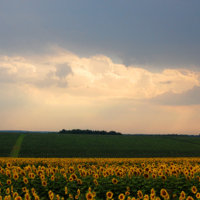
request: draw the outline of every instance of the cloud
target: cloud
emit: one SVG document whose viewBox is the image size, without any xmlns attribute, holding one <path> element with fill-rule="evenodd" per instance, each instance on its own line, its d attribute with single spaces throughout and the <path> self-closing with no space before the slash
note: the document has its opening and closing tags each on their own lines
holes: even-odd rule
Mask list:
<svg viewBox="0 0 200 200">
<path fill-rule="evenodd" d="M 56 66 L 56 70 L 55 75 L 61 79 L 65 79 L 67 75 L 72 74 L 73 76 L 73 73 L 71 67 L 66 63 L 61 64 Z"/>
<path fill-rule="evenodd" d="M 196 86 L 196 84 L 193 88 L 181 93 L 176 93 L 172 91 L 168 91 L 162 94 L 152 98 L 148 101 L 155 103 L 153 104 L 171 105 L 174 106 L 191 105 L 196 105 L 200 104 L 200 86 Z"/>
<path fill-rule="evenodd" d="M 42 55 L 12 56 L 4 55 L 0 56 L 0 116 L 1 120 L 0 129 L 11 129 L 11 124 L 13 129 L 38 130 L 49 130 L 58 131 L 63 128 L 70 129 L 78 128 L 83 129 L 96 129 L 114 130 L 126 133 L 188 133 L 188 131 L 192 131 L 197 134 L 199 130 L 199 126 L 194 124 L 200 124 L 199 114 L 200 110 L 199 102 L 200 96 L 200 73 L 189 70 L 181 69 L 166 69 L 161 73 L 152 73 L 138 65 L 128 66 L 114 63 L 110 58 L 104 55 L 95 55 L 91 57 L 80 57 L 62 48 L 56 47 L 48 54 Z"/>
<path fill-rule="evenodd" d="M 30 63 L 24 58 L 20 56 L 11 57 L 4 55 L 0 55 L 0 82 L 7 82 L 14 83 L 22 81 L 22 82 L 26 81 L 25 82 L 29 80 L 35 76 L 35 70 L 36 70 L 35 66 Z"/>
<path fill-rule="evenodd" d="M 192 89 L 195 85 L 199 86 L 200 77 L 200 73 L 182 69 L 166 69 L 161 73 L 153 73 L 144 69 L 143 66 L 135 65 L 127 67 L 125 65 L 113 63 L 111 59 L 104 55 L 95 55 L 91 57 L 80 57 L 62 48 L 56 46 L 51 49 L 51 53 L 43 55 L 21 56 L 0 56 L 0 65 L 1 77 L 0 81 L 20 85 L 26 89 L 28 87 L 35 91 L 38 91 L 38 94 L 46 94 L 42 97 L 46 99 L 49 94 L 57 96 L 69 95 L 75 98 L 98 99 L 96 98 L 107 99 L 120 98 L 139 99 L 150 99 L 168 92 L 181 93 L 187 90 Z M 58 100 L 59 104 L 62 101 Z"/>
<path fill-rule="evenodd" d="M 173 82 L 171 81 L 163 81 L 165 82 L 160 82 L 158 83 L 165 84 L 171 84 Z"/>
</svg>

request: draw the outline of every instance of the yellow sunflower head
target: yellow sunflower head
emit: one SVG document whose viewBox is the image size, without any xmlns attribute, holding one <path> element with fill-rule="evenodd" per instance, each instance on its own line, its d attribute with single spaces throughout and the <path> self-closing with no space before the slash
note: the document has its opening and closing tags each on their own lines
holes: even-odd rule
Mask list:
<svg viewBox="0 0 200 200">
<path fill-rule="evenodd" d="M 113 197 L 113 193 L 110 191 L 106 193 L 107 198 L 110 199 Z"/>
<path fill-rule="evenodd" d="M 119 195 L 118 198 L 120 200 L 124 200 L 125 199 L 125 195 L 123 193 Z"/>
<path fill-rule="evenodd" d="M 197 191 L 197 190 L 196 186 L 193 186 L 191 189 L 191 190 L 195 195 Z"/>
</svg>

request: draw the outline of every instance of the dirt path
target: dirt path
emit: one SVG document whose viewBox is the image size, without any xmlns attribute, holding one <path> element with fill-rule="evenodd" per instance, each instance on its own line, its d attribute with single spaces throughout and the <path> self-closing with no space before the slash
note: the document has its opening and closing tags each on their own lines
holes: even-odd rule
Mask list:
<svg viewBox="0 0 200 200">
<path fill-rule="evenodd" d="M 25 137 L 25 134 L 21 134 L 18 138 L 14 146 L 13 147 L 12 151 L 11 152 L 10 157 L 14 157 L 17 158 L 18 157 L 21 145 L 22 142 L 24 137 Z"/>
</svg>

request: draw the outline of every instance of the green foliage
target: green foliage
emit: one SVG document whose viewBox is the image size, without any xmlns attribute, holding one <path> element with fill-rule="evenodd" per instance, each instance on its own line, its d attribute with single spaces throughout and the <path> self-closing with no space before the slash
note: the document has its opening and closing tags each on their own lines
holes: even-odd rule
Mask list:
<svg viewBox="0 0 200 200">
<path fill-rule="evenodd" d="M 175 140 L 173 136 L 141 136 L 143 135 L 135 136 L 129 136 L 107 135 L 92 135 L 84 134 L 86 135 L 72 134 L 48 134 L 32 133 L 28 133 L 23 140 L 19 155 L 19 157 L 45 157 L 70 158 L 75 157 L 92 158 L 96 157 L 107 158 L 121 158 L 154 157 L 200 157 L 200 137 L 195 137 L 197 143 L 199 142 L 199 144 L 194 144 L 182 140 L 182 136 L 176 138 Z"/>
<path fill-rule="evenodd" d="M 17 139 L 20 135 L 22 133 L 15 133 L 1 132 L 0 135 L 0 157 L 9 157 L 14 145 Z"/>
<path fill-rule="evenodd" d="M 22 141 L 21 148 L 19 153 L 19 157 L 52 157 L 63 158 L 82 157 L 87 158 L 91 157 L 114 158 L 118 158 L 159 157 L 200 157 L 200 137 L 176 136 L 169 136 L 157 135 L 159 136 L 137 135 L 130 136 L 124 135 L 111 135 L 77 134 L 56 134 L 50 133 L 46 134 L 36 133 L 27 133 Z M 0 157 L 9 157 L 12 150 L 15 144 L 21 133 L 0 133 Z"/>
<path fill-rule="evenodd" d="M 21 134 L 18 138 L 14 146 L 13 145 L 13 150 L 11 152 L 10 157 L 16 157 L 17 159 L 20 150 L 21 144 L 25 135 L 26 134 Z"/>
</svg>

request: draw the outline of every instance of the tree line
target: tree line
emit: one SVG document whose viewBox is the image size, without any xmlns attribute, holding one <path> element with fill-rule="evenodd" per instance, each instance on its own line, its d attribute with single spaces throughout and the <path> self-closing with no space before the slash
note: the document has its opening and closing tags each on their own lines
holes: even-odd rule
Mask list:
<svg viewBox="0 0 200 200">
<path fill-rule="evenodd" d="M 110 131 L 108 132 L 104 130 L 100 131 L 96 130 L 87 130 L 89 129 L 85 130 L 81 130 L 79 129 L 67 130 L 63 129 L 57 133 L 62 134 L 86 134 L 101 135 L 122 135 L 122 133 L 113 131 Z"/>
</svg>

